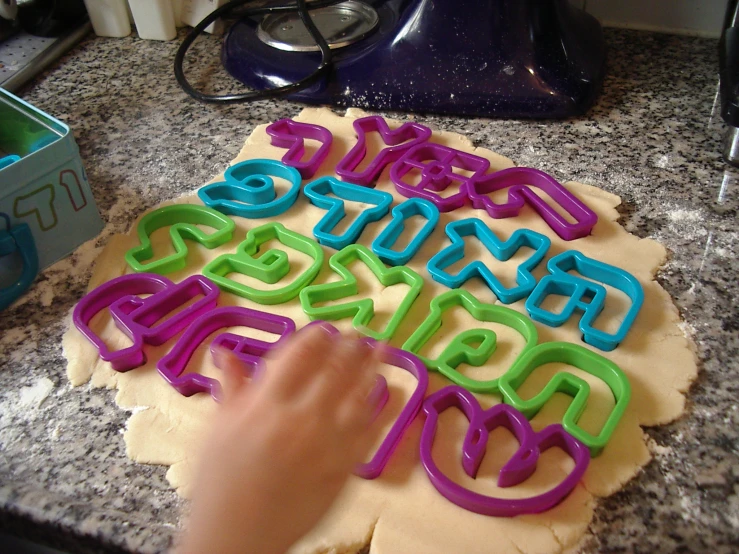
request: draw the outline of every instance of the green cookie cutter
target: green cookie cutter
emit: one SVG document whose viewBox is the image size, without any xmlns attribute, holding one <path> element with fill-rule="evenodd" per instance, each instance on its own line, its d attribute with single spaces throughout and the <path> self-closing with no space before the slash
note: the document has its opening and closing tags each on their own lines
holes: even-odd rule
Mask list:
<svg viewBox="0 0 739 554">
<path fill-rule="evenodd" d="M 227 254 L 220 256 L 208 264 L 203 270 L 203 275 L 213 281 L 222 289 L 260 304 L 269 305 L 284 303 L 296 297 L 300 291 L 314 280 L 323 265 L 324 255 L 322 247 L 314 240 L 284 227 L 281 223 L 272 222 L 253 229 L 248 232 L 245 240 L 239 244 L 235 254 Z M 226 277 L 232 273 L 239 273 L 252 277 L 269 284 L 275 284 L 290 273 L 290 263 L 287 253 L 282 250 L 270 249 L 257 258 L 253 257 L 259 252 L 261 245 L 272 239 L 276 239 L 286 246 L 310 256 L 314 260 L 308 269 L 286 286 L 271 290 L 261 290 L 235 281 Z"/>
<path fill-rule="evenodd" d="M 231 240 L 235 227 L 234 221 L 217 211 L 205 206 L 186 204 L 175 204 L 156 209 L 148 213 L 139 221 L 137 229 L 140 245 L 127 251 L 125 255 L 126 262 L 136 272 L 152 272 L 164 275 L 185 268 L 188 248 L 183 240 L 187 239 L 195 241 L 210 249 L 217 247 Z M 142 263 L 152 258 L 154 254 L 150 236 L 157 230 L 171 225 L 169 233 L 176 253 L 146 264 Z M 204 225 L 214 228 L 215 232 L 207 233 L 195 225 Z"/>
<path fill-rule="evenodd" d="M 528 419 L 532 419 L 557 391 L 574 397 L 563 417 L 562 425 L 568 433 L 589 447 L 592 457 L 598 456 L 610 439 L 626 409 L 631 395 L 631 388 L 628 378 L 616 364 L 604 357 L 582 346 L 564 342 L 546 342 L 529 350 L 515 362 L 508 372 L 499 379 L 499 387 L 505 403 L 510 404 L 524 414 Z M 597 436 L 582 429 L 577 423 L 586 407 L 591 388 L 586 381 L 568 372 L 558 372 L 538 394 L 527 400 L 523 400 L 516 392 L 535 369 L 542 365 L 556 362 L 569 364 L 602 380 L 610 387 L 616 401 L 614 408 Z"/>
<path fill-rule="evenodd" d="M 387 268 L 373 252 L 363 245 L 350 244 L 329 258 L 329 265 L 341 277 L 341 281 L 308 286 L 300 292 L 300 301 L 304 311 L 312 321 L 319 319 L 330 321 L 353 317 L 352 326 L 359 332 L 380 341 L 388 340 L 395 334 L 399 325 L 420 293 L 423 285 L 423 278 L 411 268 L 404 266 Z M 356 278 L 347 267 L 350 262 L 361 260 L 372 272 L 383 286 L 387 287 L 403 282 L 411 287 L 399 305 L 382 333 L 367 327 L 374 316 L 374 301 L 369 297 L 337 305 L 315 307 L 317 303 L 336 301 L 358 294 L 358 284 Z"/>
<path fill-rule="evenodd" d="M 477 321 L 502 324 L 513 329 L 523 336 L 526 343 L 517 361 L 538 342 L 538 333 L 532 321 L 524 315 L 510 308 L 480 302 L 468 291 L 457 289 L 445 293 L 432 299 L 430 303 L 430 313 L 417 329 L 402 346 L 403 349 L 417 355 L 430 370 L 438 371 L 454 383 L 472 392 L 485 393 L 495 393 L 499 391 L 499 378 L 484 381 L 473 379 L 462 374 L 456 369 L 460 364 L 465 363 L 477 367 L 482 366 L 493 354 L 497 347 L 497 334 L 489 329 L 468 329 L 455 336 L 437 358 L 433 359 L 419 355 L 421 350 L 442 326 L 443 313 L 456 306 L 464 307 Z"/>
</svg>

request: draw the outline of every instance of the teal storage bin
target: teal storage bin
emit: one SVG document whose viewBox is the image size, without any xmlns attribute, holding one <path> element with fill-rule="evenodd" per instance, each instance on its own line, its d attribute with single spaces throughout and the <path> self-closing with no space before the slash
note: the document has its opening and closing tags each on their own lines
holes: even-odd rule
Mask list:
<svg viewBox="0 0 739 554">
<path fill-rule="evenodd" d="M 66 125 L 0 88 L 0 310 L 6 307 L 28 288 L 38 272 L 69 254 L 82 243 L 96 236 L 104 228 L 72 134 Z"/>
</svg>

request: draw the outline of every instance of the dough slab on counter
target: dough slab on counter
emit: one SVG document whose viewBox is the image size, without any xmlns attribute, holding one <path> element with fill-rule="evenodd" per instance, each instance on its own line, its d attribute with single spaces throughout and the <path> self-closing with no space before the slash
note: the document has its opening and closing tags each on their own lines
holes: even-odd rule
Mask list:
<svg viewBox="0 0 739 554">
<path fill-rule="evenodd" d="M 613 352 L 598 352 L 617 364 L 629 376 L 633 399 L 603 454 L 593 459 L 583 479 L 566 500 L 546 513 L 508 518 L 487 517 L 463 510 L 441 496 L 430 482 L 419 460 L 418 444 L 424 416 L 415 419 L 379 479 L 366 480 L 353 476 L 328 514 L 313 531 L 292 548 L 295 553 L 354 552 L 371 543 L 370 552 L 380 554 L 416 552 L 447 554 L 451 552 L 548 553 L 574 549 L 586 531 L 599 497 L 615 493 L 651 459 L 641 427 L 662 424 L 681 416 L 686 392 L 697 373 L 696 356 L 681 329 L 679 315 L 670 298 L 653 277 L 666 258 L 666 250 L 657 242 L 628 234 L 617 222 L 619 198 L 592 186 L 571 182 L 565 185 L 599 215 L 599 221 L 590 236 L 568 243 L 559 238 L 529 206 L 518 217 L 496 220 L 471 207 L 442 215 L 438 227 L 408 265 L 424 277 L 424 288 L 390 344 L 400 346 L 426 316 L 430 300 L 447 289 L 427 276 L 425 261 L 449 243 L 443 231 L 448 221 L 469 217 L 481 217 L 501 239 L 507 239 L 516 229 L 527 228 L 548 235 L 553 242 L 546 259 L 569 249 L 622 268 L 638 278 L 644 289 L 645 303 L 626 339 Z M 158 347 L 147 347 L 148 364 L 123 374 L 113 371 L 73 326 L 63 338 L 69 378 L 74 385 L 86 382 L 117 389 L 116 403 L 123 408 L 135 408 L 124 436 L 129 457 L 139 462 L 170 465 L 167 478 L 187 498 L 193 478 L 193 460 L 215 404 L 206 393 L 184 398 L 160 377 L 154 365 L 173 345 L 174 339 Z M 495 485 L 497 473 L 518 445 L 512 435 L 502 428 L 491 433 L 489 448 L 476 479 L 468 478 L 460 466 L 460 449 L 468 421 L 455 409 L 441 415 L 432 454 L 438 465 L 457 482 L 480 493 L 503 497 L 523 497 L 543 492 L 555 485 L 574 465 L 559 448 L 543 452 L 536 473 L 519 486 L 502 490 Z M 498 334 L 498 350 L 484 366 L 461 368 L 469 377 L 489 379 L 501 375 L 523 347 L 519 336 L 504 327 L 477 323 L 462 309 L 445 312 L 442 328 L 422 354 L 437 355 L 450 339 L 469 326 L 490 328 Z M 313 179 L 329 174 L 356 141 L 351 121 L 366 114 L 350 109 L 343 118 L 327 109 L 304 109 L 295 120 L 325 126 L 334 134 L 331 152 Z M 211 251 L 190 242 L 187 269 L 166 276 L 176 282 L 200 271 L 211 259 L 234 250 L 249 230 L 268 221 L 233 217 L 238 227 L 231 241 Z M 137 243 L 135 224 L 128 234 L 114 237 L 99 258 L 89 289 L 129 271 L 122 255 Z M 403 284 L 383 289 L 364 266 L 352 264 L 362 294 L 378 299 L 372 328 L 381 328 L 405 291 Z M 592 396 L 579 425 L 597 433 L 614 401 L 606 384 L 574 368 L 566 368 L 589 382 Z M 390 366 L 382 368 L 392 395 L 377 424 L 389 428 L 416 384 L 413 376 Z M 312 205 L 301 195 L 295 205 L 277 219 L 290 229 L 312 237 L 312 228 L 325 212 Z M 263 306 L 222 291 L 218 305 L 239 305 L 288 316 L 300 327 L 309 322 L 297 299 L 275 306 Z M 280 159 L 286 150 L 272 146 L 264 124 L 254 130 L 234 163 L 253 158 Z M 463 135 L 436 132 L 431 140 L 490 159 L 492 171 L 514 166 L 511 160 L 472 145 Z M 497 261 L 482 247 L 469 253 L 486 262 L 505 285 L 515 282 L 515 269 L 528 253 L 521 250 L 507 263 Z M 571 399 L 559 393 L 531 420 L 535 431 L 560 420 Z M 114 349 L 130 344 L 105 311 L 94 318 L 91 326 Z M 558 329 L 536 324 L 540 343 L 559 340 L 582 344 L 575 318 Z M 527 399 L 539 391 L 561 364 L 548 364 L 537 369 L 518 392 Z M 617 323 L 629 299 L 612 289 L 603 315 L 605 329 Z M 199 347 L 187 369 L 218 378 L 206 346 Z M 498 303 L 491 291 L 478 279 L 463 285 L 482 302 Z M 156 257 L 171 251 L 166 228 L 152 235 Z M 389 217 L 367 226 L 359 241 L 368 246 L 389 221 Z M 395 192 L 386 168 L 375 187 L 393 194 L 397 203 L 405 199 Z M 305 264 L 308 256 L 289 250 L 293 265 L 288 280 Z M 337 280 L 337 275 L 325 263 L 314 284 Z M 450 383 L 445 378 L 432 372 L 428 394 Z M 476 395 L 485 408 L 501 402 L 499 395 Z M 234 332 L 273 341 L 267 334 L 239 328 Z M 334 322 L 343 332 L 350 329 L 349 319 Z M 368 146 L 368 161 L 381 146 L 376 142 Z M 194 194 L 176 202 L 201 204 Z M 508 306 L 525 314 L 524 300 Z M 543 261 L 534 274 L 539 279 L 547 272 Z M 247 281 L 265 288 L 274 287 L 243 277 Z M 260 251 L 276 246 L 268 242 Z M 325 247 L 326 258 L 334 252 Z"/>
</svg>

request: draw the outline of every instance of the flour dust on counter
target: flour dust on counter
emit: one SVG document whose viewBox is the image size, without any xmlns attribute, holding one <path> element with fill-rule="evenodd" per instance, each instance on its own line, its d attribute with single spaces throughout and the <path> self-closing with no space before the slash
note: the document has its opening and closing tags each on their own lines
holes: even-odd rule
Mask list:
<svg viewBox="0 0 739 554">
<path fill-rule="evenodd" d="M 499 382 L 500 386 L 475 391 L 474 397 L 482 411 L 509 406 L 511 386 L 524 405 L 560 378 L 574 385 L 558 389 L 544 405 L 525 414 L 537 434 L 572 417 L 570 407 L 580 402 L 575 422 L 584 436 L 601 436 L 606 427 L 613 431 L 604 446 L 588 446 L 593 458 L 566 498 L 544 511 L 507 517 L 480 514 L 446 499 L 434 486 L 422 464 L 419 449 L 430 406 L 411 421 L 377 479 L 353 476 L 321 523 L 291 549 L 293 553 L 341 552 L 406 553 L 488 552 L 493 544 L 497 553 L 554 553 L 575 550 L 597 511 L 597 499 L 618 492 L 652 457 L 642 427 L 669 423 L 680 416 L 685 406 L 685 394 L 697 373 L 696 357 L 672 300 L 654 278 L 668 254 L 658 242 L 629 234 L 618 223 L 619 198 L 598 188 L 568 181 L 564 191 L 598 216 L 589 235 L 570 241 L 562 239 L 533 208 L 525 205 L 515 217 L 495 219 L 469 205 L 440 213 L 438 225 L 407 264 L 406 275 L 422 276 L 422 286 L 389 341 L 390 346 L 409 349 L 424 321 L 434 322 L 430 310 L 438 298 L 451 298 L 448 287 L 428 276 L 427 262 L 452 245 L 444 231 L 477 217 L 503 242 L 522 229 L 547 240 L 548 252 L 530 272 L 539 283 L 547 276 L 547 261 L 575 250 L 587 258 L 624 271 L 639 283 L 644 303 L 629 331 L 617 347 L 605 351 L 582 341 L 583 334 L 575 317 L 556 328 L 529 319 L 525 295 L 503 305 L 483 279 L 473 278 L 462 284 L 458 297 L 474 299 L 445 305 L 429 341 L 412 350 L 432 366 L 445 368 L 445 374 L 430 370 L 426 399 L 449 390 L 449 377 L 478 383 Z M 182 496 L 190 495 L 196 454 L 216 405 L 209 393 L 184 396 L 163 379 L 156 365 L 173 351 L 177 337 L 145 348 L 146 359 L 128 371 L 115 371 L 76 327 L 70 325 L 63 342 L 70 382 L 117 389 L 115 401 L 123 409 L 134 409 L 124 435 L 128 457 L 138 462 L 170 466 L 166 477 Z M 331 308 L 347 297 L 318 296 L 319 287 L 338 283 L 342 278 L 334 249 L 318 246 L 324 261 L 304 291 L 276 304 L 261 304 L 230 291 L 253 290 L 273 292 L 302 277 L 318 255 L 272 234 L 252 253 L 261 263 L 261 277 L 239 271 L 235 261 L 225 270 L 211 270 L 233 257 L 239 246 L 274 221 L 309 240 L 327 212 L 300 193 L 293 205 L 279 214 L 257 219 L 232 216 L 233 234 L 211 248 L 188 241 L 184 262 L 165 275 L 174 284 L 206 272 L 229 284 L 218 295 L 218 306 L 250 308 L 292 320 L 298 329 L 309 323 L 304 299 L 317 295 L 310 309 Z M 515 434 L 489 427 L 488 446 L 474 478 L 459 466 L 469 421 L 462 411 L 450 408 L 439 415 L 429 456 L 452 484 L 478 496 L 515 501 L 546 494 L 578 469 L 577 461 L 561 446 L 543 449 L 528 478 L 511 487 L 498 486 L 495 479 L 520 447 Z M 371 318 L 355 328 L 380 335 L 404 303 L 415 283 L 382 282 L 369 264 L 353 258 L 344 268 L 356 279 L 358 297 L 374 301 Z M 340 116 L 327 109 L 304 109 L 293 121 L 327 128 L 333 138 L 327 156 L 303 184 L 334 176 L 357 140 L 354 122 L 367 115 L 357 109 Z M 541 351 L 554 343 L 566 343 L 589 359 L 596 359 L 622 377 L 619 386 L 572 362 L 541 363 L 522 381 L 509 386 L 506 372 L 535 347 Z M 132 272 L 125 256 L 140 247 L 141 216 L 127 234 L 113 236 L 97 259 L 89 290 Z M 482 241 L 466 241 L 466 255 L 493 267 L 496 279 L 510 290 L 520 283 L 521 271 L 536 248 L 529 244 L 507 257 L 495 258 Z M 385 363 L 381 369 L 391 395 L 377 422 L 388 434 L 419 383 L 406 372 Z M 475 145 L 458 133 L 434 132 L 429 141 L 470 159 L 479 160 L 490 173 L 515 167 L 514 161 Z M 281 160 L 287 146 L 275 146 L 265 124 L 254 129 L 233 164 L 255 159 Z M 89 328 L 111 353 L 130 347 L 133 340 L 119 329 L 108 310 L 103 309 L 89 321 Z M 607 334 L 620 327 L 629 306 L 629 297 L 607 283 L 601 286 L 607 299 L 598 328 Z M 207 346 L 225 329 L 212 331 L 194 351 L 182 374 L 220 378 Z M 176 254 L 168 227 L 149 233 L 152 254 L 142 265 Z M 375 192 L 392 196 L 393 207 L 406 200 L 397 192 L 387 166 L 376 174 Z M 377 133 L 367 133 L 366 159 L 352 170 L 362 173 L 386 145 Z M 390 220 L 369 221 L 355 242 L 370 248 Z M 333 230 L 335 236 L 348 231 L 360 216 L 374 208 L 361 200 Z M 261 341 L 275 342 L 275 332 L 234 325 L 228 332 Z M 519 322 L 529 337 L 478 312 L 476 306 Z M 456 343 L 461 361 L 449 369 L 438 361 L 451 353 L 448 345 Z M 270 266 L 278 266 L 289 257 L 290 267 L 275 280 L 265 276 Z M 352 329 L 352 315 L 331 321 L 342 333 Z M 453 259 L 446 268 L 451 276 L 462 273 L 465 259 Z M 167 204 L 203 206 L 198 196 L 189 196 Z M 306 159 L 317 153 L 321 145 L 306 140 Z M 277 178 L 279 198 L 291 187 Z M 552 311 L 563 308 L 554 297 L 555 305 L 541 304 Z M 387 120 L 390 128 L 397 131 L 403 122 Z M 438 185 L 439 197 L 453 193 Z M 485 359 L 472 359 L 486 347 Z M 567 295 L 563 288 L 551 297 Z"/>
</svg>

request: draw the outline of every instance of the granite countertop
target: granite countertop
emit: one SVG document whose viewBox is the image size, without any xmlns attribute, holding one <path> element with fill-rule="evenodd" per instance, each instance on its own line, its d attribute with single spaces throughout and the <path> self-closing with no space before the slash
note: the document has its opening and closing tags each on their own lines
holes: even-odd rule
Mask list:
<svg viewBox="0 0 739 554">
<path fill-rule="evenodd" d="M 686 415 L 676 423 L 646 431 L 654 440 L 655 459 L 619 493 L 600 502 L 584 551 L 671 552 L 730 552 L 739 544 L 739 409 L 739 326 L 737 281 L 739 172 L 722 162 L 720 138 L 725 128 L 715 114 L 717 82 L 717 41 L 637 32 L 606 30 L 611 57 L 603 94 L 587 116 L 564 121 L 503 121 L 419 115 L 417 120 L 434 128 L 464 133 L 476 144 L 564 179 L 594 184 L 623 197 L 623 223 L 630 232 L 661 241 L 672 254 L 657 278 L 676 302 L 699 351 L 701 374 L 690 392 Z M 78 551 L 162 551 L 172 542 L 182 504 L 165 480 L 165 467 L 135 464 L 126 458 L 122 434 L 128 414 L 113 405 L 114 391 L 69 386 L 61 346 L 66 314 L 82 295 L 89 277 L 90 257 L 77 254 L 45 271 L 22 303 L 2 312 L 0 329 L 0 528 Z M 112 233 L 125 231 L 138 214 L 162 201 L 195 189 L 225 168 L 256 125 L 296 115 L 302 106 L 278 99 L 246 105 L 218 106 L 199 104 L 183 94 L 174 82 L 171 63 L 178 43 L 89 37 L 21 93 L 22 98 L 65 121 L 74 131 L 106 228 L 97 241 L 102 245 Z M 199 70 L 192 69 L 196 84 L 210 83 L 211 90 L 226 89 L 231 83 L 218 72 L 217 40 L 210 38 L 195 51 Z"/>
</svg>

